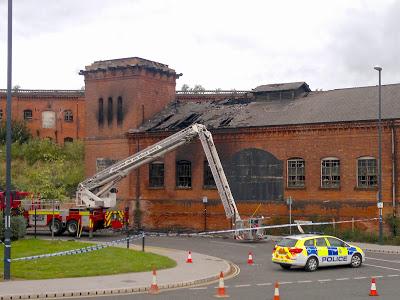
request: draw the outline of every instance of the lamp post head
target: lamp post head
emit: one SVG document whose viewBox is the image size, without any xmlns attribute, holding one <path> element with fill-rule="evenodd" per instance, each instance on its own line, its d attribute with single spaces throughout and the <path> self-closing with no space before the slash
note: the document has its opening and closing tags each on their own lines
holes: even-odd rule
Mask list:
<svg viewBox="0 0 400 300">
<path fill-rule="evenodd" d="M 378 66 L 374 66 L 374 69 L 380 72 L 381 70 L 382 72 L 382 67 Z"/>
</svg>

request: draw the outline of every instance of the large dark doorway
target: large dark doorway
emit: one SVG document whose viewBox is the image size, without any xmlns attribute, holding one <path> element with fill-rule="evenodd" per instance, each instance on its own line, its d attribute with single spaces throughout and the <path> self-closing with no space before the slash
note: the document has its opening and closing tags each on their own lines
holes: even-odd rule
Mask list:
<svg viewBox="0 0 400 300">
<path fill-rule="evenodd" d="M 228 179 L 234 198 L 241 201 L 249 201 L 253 200 L 266 202 L 265 201 L 283 200 L 283 163 L 270 153 L 259 149 L 250 148 L 252 149 L 245 149 L 236 153 L 232 158 L 226 170 Z"/>
</svg>

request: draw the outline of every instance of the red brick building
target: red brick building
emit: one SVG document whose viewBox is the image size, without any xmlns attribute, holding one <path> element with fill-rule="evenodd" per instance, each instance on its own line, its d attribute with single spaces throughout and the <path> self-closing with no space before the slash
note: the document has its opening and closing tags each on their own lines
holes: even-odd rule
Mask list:
<svg viewBox="0 0 400 300">
<path fill-rule="evenodd" d="M 25 121 L 33 136 L 40 138 L 48 138 L 60 144 L 78 139 L 83 139 L 85 136 L 85 100 L 84 91 L 76 90 L 20 90 L 13 90 L 12 97 L 12 119 L 21 121 Z M 6 116 L 6 90 L 0 90 L 0 121 L 5 120 Z"/>
<path fill-rule="evenodd" d="M 312 92 L 305 82 L 259 86 L 250 92 L 209 92 L 193 94 L 175 92 L 175 80 L 180 75 L 166 65 L 138 58 L 128 58 L 93 63 L 80 73 L 85 76 L 87 137 L 86 142 L 86 168 L 88 176 L 117 160 L 124 158 L 195 122 L 204 124 L 211 130 L 240 212 L 243 216 L 251 215 L 261 203 L 258 214 L 266 216 L 287 216 L 287 207 L 284 200 L 289 196 L 294 198 L 294 217 L 327 218 L 375 217 L 377 213 L 376 203 L 377 185 L 377 87 L 365 87 Z M 153 228 L 203 228 L 203 195 L 208 197 L 208 228 L 226 228 L 230 222 L 226 220 L 199 142 L 193 142 L 130 174 L 119 186 L 119 197 L 134 206 L 131 201 L 139 201 L 144 214 L 144 225 Z M 400 122 L 400 84 L 383 86 L 383 151 L 382 155 L 383 177 L 383 198 L 386 213 L 392 213 L 398 204 L 399 141 L 397 135 Z"/>
<path fill-rule="evenodd" d="M 175 92 L 176 80 L 180 75 L 166 65 L 138 57 L 93 62 L 81 72 L 85 79 L 85 91 L 18 91 L 13 94 L 13 118 L 26 120 L 34 136 L 47 137 L 61 143 L 67 140 L 85 138 L 85 160 L 87 176 L 154 143 L 195 122 L 205 124 L 212 133 L 240 213 L 244 217 L 252 214 L 259 207 L 257 214 L 269 217 L 287 217 L 289 211 L 284 199 L 290 196 L 294 199 L 293 210 L 294 218 L 345 219 L 376 216 L 378 139 L 377 132 L 378 91 L 376 86 L 319 91 L 312 91 L 306 83 L 300 82 L 259 86 L 251 91 Z M 203 229 L 204 221 L 202 197 L 207 196 L 207 228 L 228 228 L 231 222 L 226 218 L 199 142 L 194 141 L 133 172 L 119 184 L 120 207 L 128 205 L 133 209 L 137 200 L 144 213 L 143 225 L 150 228 Z M 399 203 L 399 164 L 400 84 L 382 86 L 383 151 L 382 156 L 384 213 L 390 214 L 397 210 Z M 5 117 L 5 91 L 0 93 L 0 116 Z"/>
</svg>

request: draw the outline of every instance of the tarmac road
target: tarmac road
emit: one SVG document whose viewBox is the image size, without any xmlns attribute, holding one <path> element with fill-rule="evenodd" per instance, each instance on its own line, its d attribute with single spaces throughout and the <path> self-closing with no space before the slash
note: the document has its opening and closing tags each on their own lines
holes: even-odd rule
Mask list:
<svg viewBox="0 0 400 300">
<path fill-rule="evenodd" d="M 371 284 L 371 277 L 375 277 L 378 292 L 383 300 L 400 299 L 400 254 L 381 254 L 366 252 L 367 261 L 361 268 L 355 269 L 345 266 L 339 267 L 321 268 L 315 272 L 311 273 L 306 272 L 301 269 L 284 270 L 271 262 L 271 254 L 274 242 L 268 241 L 257 243 L 248 243 L 235 241 L 228 239 L 210 238 L 152 237 L 146 239 L 146 245 L 194 251 L 222 258 L 233 262 L 240 267 L 240 274 L 234 278 L 225 281 L 227 293 L 231 299 L 272 299 L 274 291 L 274 282 L 279 281 L 281 299 L 367 299 Z M 208 285 L 162 292 L 158 295 L 137 294 L 133 295 L 114 295 L 110 297 L 96 297 L 103 300 L 113 299 L 117 298 L 123 300 L 156 298 L 161 299 L 214 299 L 217 284 Z M 249 250 L 253 253 L 254 265 L 247 265 L 247 258 Z M 193 256 L 193 268 L 196 268 L 196 257 Z"/>
</svg>

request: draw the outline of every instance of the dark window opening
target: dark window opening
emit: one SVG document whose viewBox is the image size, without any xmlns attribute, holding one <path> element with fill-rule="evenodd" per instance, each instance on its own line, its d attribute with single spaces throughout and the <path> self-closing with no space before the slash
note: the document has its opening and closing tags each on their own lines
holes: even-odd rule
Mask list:
<svg viewBox="0 0 400 300">
<path fill-rule="evenodd" d="M 32 110 L 24 110 L 23 115 L 24 113 L 24 120 L 32 120 Z"/>
<path fill-rule="evenodd" d="M 182 160 L 176 162 L 176 186 L 179 188 L 191 188 L 192 186 L 191 163 L 190 161 Z"/>
<path fill-rule="evenodd" d="M 340 162 L 338 159 L 334 158 L 330 159 L 331 158 L 322 160 L 321 165 L 321 187 L 324 188 L 336 188 L 340 187 Z"/>
<path fill-rule="evenodd" d="M 112 125 L 113 117 L 113 100 L 110 96 L 110 98 L 108 98 L 107 117 L 108 125 L 110 126 Z"/>
<path fill-rule="evenodd" d="M 103 126 L 104 122 L 104 103 L 102 98 L 100 98 L 98 102 L 99 103 L 98 108 L 98 124 L 99 126 Z"/>
<path fill-rule="evenodd" d="M 211 169 L 207 160 L 205 160 L 204 163 L 204 187 L 215 187 L 216 185 Z"/>
<path fill-rule="evenodd" d="M 4 119 L 3 118 L 3 111 L 4 110 L 0 109 L 0 120 Z"/>
<path fill-rule="evenodd" d="M 120 126 L 122 125 L 123 119 L 123 106 L 122 97 L 118 97 L 117 102 L 117 125 Z"/>
<path fill-rule="evenodd" d="M 72 143 L 73 142 L 73 138 L 71 137 L 65 137 L 64 139 L 64 143 Z"/>
<path fill-rule="evenodd" d="M 219 126 L 222 127 L 229 125 L 233 118 L 232 117 L 228 117 L 230 118 L 224 119 L 224 120 L 220 122 Z"/>
<path fill-rule="evenodd" d="M 64 121 L 67 122 L 73 122 L 73 112 L 71 110 L 67 110 L 65 111 L 64 112 Z"/>
<path fill-rule="evenodd" d="M 190 115 L 177 125 L 176 126 L 177 128 L 182 129 L 187 127 L 194 123 L 199 119 L 200 115 L 201 114 L 194 113 Z"/>
<path fill-rule="evenodd" d="M 374 158 L 362 158 L 358 159 L 358 168 L 357 172 L 358 176 L 358 181 L 357 183 L 358 187 L 363 188 L 372 188 L 377 186 L 377 166 L 376 159 Z"/>
<path fill-rule="evenodd" d="M 294 159 L 289 159 L 287 162 L 287 181 L 288 187 L 304 187 L 305 185 L 305 162 L 303 159 L 299 158 L 292 158 Z"/>
<path fill-rule="evenodd" d="M 164 187 L 164 163 L 159 162 L 155 162 L 150 164 L 149 165 L 149 186 L 152 187 Z"/>
</svg>

